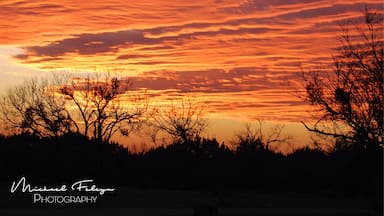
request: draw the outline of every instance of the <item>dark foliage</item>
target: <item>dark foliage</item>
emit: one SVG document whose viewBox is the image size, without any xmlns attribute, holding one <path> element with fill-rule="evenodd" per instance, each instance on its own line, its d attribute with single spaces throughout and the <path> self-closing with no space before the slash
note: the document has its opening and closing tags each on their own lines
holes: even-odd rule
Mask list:
<svg viewBox="0 0 384 216">
<path fill-rule="evenodd" d="M 125 148 L 115 143 L 100 143 L 87 137 L 76 134 L 69 134 L 53 139 L 46 139 L 26 134 L 22 134 L 8 137 L 0 136 L 0 167 L 2 171 L 1 182 L 10 182 L 21 176 L 27 176 L 37 182 L 63 182 L 81 178 L 93 178 L 100 182 L 110 183 L 135 187 L 217 191 L 230 190 L 252 190 L 264 192 L 324 192 L 355 195 L 381 196 L 382 186 L 382 152 L 364 153 L 348 150 L 326 154 L 318 150 L 307 148 L 300 149 L 289 155 L 283 155 L 266 149 L 234 152 L 227 148 L 224 144 L 220 144 L 214 139 L 197 138 L 196 140 L 158 147 L 141 154 L 132 154 Z"/>
</svg>

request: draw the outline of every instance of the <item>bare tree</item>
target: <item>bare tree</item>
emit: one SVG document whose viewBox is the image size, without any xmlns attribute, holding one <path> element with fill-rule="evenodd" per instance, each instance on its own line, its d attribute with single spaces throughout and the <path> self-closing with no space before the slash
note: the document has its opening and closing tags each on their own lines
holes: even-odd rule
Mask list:
<svg viewBox="0 0 384 216">
<path fill-rule="evenodd" d="M 83 135 L 88 137 L 88 133 L 93 116 L 94 112 L 90 103 L 89 99 L 91 96 L 92 88 L 90 79 L 90 75 L 83 79 L 77 78 L 67 76 L 65 77 L 66 81 L 58 90 L 59 94 L 63 95 L 67 100 L 70 106 L 74 107 L 72 112 L 72 115 L 75 120 L 74 124 L 76 129 L 75 132 Z"/>
<path fill-rule="evenodd" d="M 264 151 L 268 151 L 272 150 L 271 145 L 281 144 L 285 143 L 288 144 L 292 138 L 288 135 L 283 134 L 284 125 L 276 125 L 272 127 L 268 133 L 263 132 L 265 129 L 263 125 L 263 121 L 258 120 L 255 128 L 252 128 L 252 125 L 249 123 L 246 124 L 243 130 L 239 132 L 235 135 L 235 139 L 232 142 L 232 144 L 238 153 L 248 153 Z"/>
<path fill-rule="evenodd" d="M 76 130 L 86 136 L 90 136 L 99 141 L 109 141 L 114 134 L 118 132 L 123 135 L 129 135 L 131 132 L 139 127 L 144 120 L 144 115 L 147 109 L 147 101 L 143 98 L 136 94 L 130 94 L 129 88 L 132 86 L 130 80 L 124 80 L 117 77 L 113 77 L 107 74 L 103 77 L 97 76 L 91 78 L 90 76 L 83 78 L 72 78 L 70 82 L 59 89 L 59 93 L 65 96 L 75 106 L 74 113 L 77 113 L 76 118 Z"/>
<path fill-rule="evenodd" d="M 36 80 L 38 79 L 33 79 L 23 83 L 23 84 L 10 89 L 0 100 L 0 117 L 8 129 L 17 132 L 30 133 L 42 137 L 53 137 L 62 135 L 71 131 L 73 125 L 73 121 L 68 111 L 65 106 L 65 99 L 56 96 L 54 87 L 56 83 L 46 79 Z"/>
<path fill-rule="evenodd" d="M 59 136 L 71 132 L 79 133 L 85 136 L 91 137 L 99 142 L 107 142 L 118 132 L 123 135 L 129 135 L 133 130 L 137 129 L 144 120 L 144 116 L 147 106 L 147 101 L 134 92 L 130 91 L 131 83 L 127 80 L 106 75 L 102 78 L 97 75 L 92 77 L 78 78 L 71 77 L 67 75 L 56 75 L 49 78 L 39 80 L 35 79 L 30 80 L 19 86 L 13 88 L 5 95 L 0 99 L 1 118 L 10 129 L 21 132 L 26 132 L 35 134 L 41 137 L 48 137 Z"/>
<path fill-rule="evenodd" d="M 352 29 L 348 26 L 342 26 L 341 45 L 337 54 L 333 57 L 334 63 L 333 69 L 313 73 L 305 78 L 306 97 L 305 99 L 318 108 L 321 114 L 320 118 L 311 126 L 303 122 L 304 126 L 310 131 L 323 135 L 330 136 L 343 140 L 352 144 L 359 149 L 376 148 L 383 144 L 383 115 L 384 111 L 383 90 L 383 15 L 367 10 L 365 11 L 365 21 L 364 25 L 357 25 Z"/>
<path fill-rule="evenodd" d="M 192 101 L 191 98 L 187 98 L 178 100 L 177 103 L 173 103 L 169 105 L 162 108 L 155 109 L 154 113 L 152 117 L 153 126 L 166 133 L 171 136 L 174 140 L 184 142 L 192 140 L 195 138 L 200 136 L 202 132 L 207 126 L 207 121 L 204 117 L 204 111 L 203 107 L 199 104 Z"/>
</svg>

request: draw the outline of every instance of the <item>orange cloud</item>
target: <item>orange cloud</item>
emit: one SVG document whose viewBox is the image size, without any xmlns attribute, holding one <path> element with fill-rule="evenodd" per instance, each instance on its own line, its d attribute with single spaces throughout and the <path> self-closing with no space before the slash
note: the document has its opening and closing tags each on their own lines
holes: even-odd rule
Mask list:
<svg viewBox="0 0 384 216">
<path fill-rule="evenodd" d="M 167 1 L 153 0 L 149 1 L 103 0 L 84 1 L 64 0 L 60 1 L 36 0 L 2 0 L 0 4 L 0 45 L 7 45 L 22 48 L 22 53 L 15 55 L 13 60 L 28 66 L 46 70 L 76 70 L 85 71 L 104 70 L 130 73 L 137 89 L 149 89 L 155 100 L 161 100 L 163 95 L 172 93 L 181 94 L 193 94 L 201 97 L 210 108 L 210 112 L 222 116 L 231 115 L 250 119 L 263 118 L 285 121 L 296 121 L 302 118 L 308 106 L 297 99 L 293 92 L 300 82 L 300 65 L 328 64 L 331 60 L 332 49 L 338 46 L 339 25 L 349 20 L 358 21 L 362 17 L 365 3 L 371 8 L 382 10 L 382 0 L 357 1 L 343 0 L 211 0 L 193 1 L 171 0 Z M 296 86 L 287 85 L 288 81 Z"/>
</svg>

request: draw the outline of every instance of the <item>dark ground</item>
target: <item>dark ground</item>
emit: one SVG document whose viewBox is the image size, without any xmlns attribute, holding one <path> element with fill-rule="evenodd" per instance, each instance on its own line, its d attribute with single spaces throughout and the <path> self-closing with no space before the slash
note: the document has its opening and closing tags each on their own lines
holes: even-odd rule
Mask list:
<svg viewBox="0 0 384 216">
<path fill-rule="evenodd" d="M 364 215 L 382 215 L 383 210 L 382 197 L 383 189 L 382 180 L 383 174 L 382 149 L 371 152 L 359 152 L 349 149 L 326 154 L 318 150 L 308 149 L 300 149 L 290 155 L 283 155 L 255 146 L 251 143 L 241 151 L 231 151 L 214 140 L 201 139 L 185 143 L 176 143 L 167 147 L 160 147 L 142 154 L 132 154 L 126 149 L 116 144 L 100 144 L 81 136 L 73 135 L 55 139 L 41 139 L 27 135 L 10 137 L 0 137 L 0 166 L 2 173 L 0 180 L 0 215 L 84 215 L 89 213 L 93 215 L 204 215 Z M 99 197 L 96 204 L 32 204 L 31 193 L 9 193 L 12 182 L 17 181 L 24 176 L 33 185 L 61 185 L 83 179 L 93 179 L 99 185 L 115 187 L 116 191 Z"/>
</svg>

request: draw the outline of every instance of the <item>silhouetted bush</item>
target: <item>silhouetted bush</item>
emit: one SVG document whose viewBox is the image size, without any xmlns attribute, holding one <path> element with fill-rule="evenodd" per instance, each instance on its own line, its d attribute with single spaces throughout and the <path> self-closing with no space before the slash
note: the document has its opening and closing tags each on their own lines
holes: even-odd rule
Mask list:
<svg viewBox="0 0 384 216">
<path fill-rule="evenodd" d="M 41 138 L 27 134 L 22 134 L 6 137 L 0 135 L 0 167 L 2 171 L 1 182 L 10 182 L 22 176 L 26 176 L 36 182 L 60 182 L 83 178 L 93 178 L 99 182 L 149 188 L 164 188 L 217 191 L 226 190 L 252 190 L 270 192 L 324 192 L 355 195 L 360 194 L 380 197 L 382 189 L 382 151 L 360 153 L 352 150 L 338 151 L 325 153 L 317 149 L 302 148 L 288 155 L 283 155 L 264 148 L 243 148 L 234 152 L 223 144 L 219 144 L 215 139 L 198 138 L 184 142 L 176 142 L 170 145 L 157 147 L 145 152 L 137 154 L 130 153 L 126 148 L 116 143 L 101 143 L 78 134 L 67 134 L 53 139 Z"/>
</svg>

